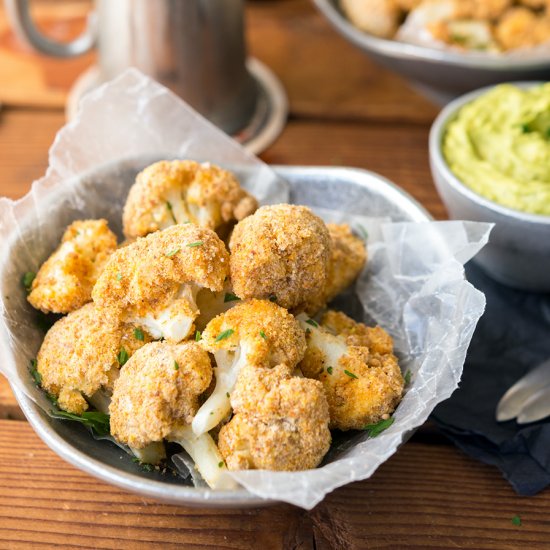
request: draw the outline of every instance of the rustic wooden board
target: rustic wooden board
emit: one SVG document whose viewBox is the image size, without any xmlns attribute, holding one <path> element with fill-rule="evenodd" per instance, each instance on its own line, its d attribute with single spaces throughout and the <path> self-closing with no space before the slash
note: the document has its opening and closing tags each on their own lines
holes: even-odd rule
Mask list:
<svg viewBox="0 0 550 550">
<path fill-rule="evenodd" d="M 508 549 L 544 547 L 550 538 L 550 499 L 543 496 L 527 499 L 518 498 L 507 485 L 503 484 L 494 470 L 474 462 L 449 447 L 409 443 L 379 469 L 372 479 L 337 490 L 310 513 L 285 505 L 268 508 L 245 510 L 213 510 L 165 505 L 124 492 L 94 479 L 65 463 L 45 447 L 26 422 L 0 420 L 0 547 L 13 549 L 39 547 L 124 549 L 159 548 L 314 549 L 329 548 L 347 550 L 362 548 L 479 548 Z M 514 526 L 511 520 L 517 513 L 522 519 L 522 526 Z"/>
</svg>

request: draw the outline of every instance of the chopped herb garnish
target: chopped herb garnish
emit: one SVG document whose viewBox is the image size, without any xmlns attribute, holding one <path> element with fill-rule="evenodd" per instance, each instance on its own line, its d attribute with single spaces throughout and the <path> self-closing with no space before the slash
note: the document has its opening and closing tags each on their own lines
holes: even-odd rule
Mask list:
<svg viewBox="0 0 550 550">
<path fill-rule="evenodd" d="M 139 458 L 138 458 L 134 456 L 131 460 L 132 460 L 132 462 L 136 463 L 140 463 L 140 462 Z"/>
<path fill-rule="evenodd" d="M 144 470 L 148 472 L 152 472 L 154 470 L 154 466 L 151 464 L 140 462 L 140 465 L 143 469 Z"/>
<path fill-rule="evenodd" d="M 229 392 L 226 392 L 226 397 L 229 398 L 230 398 L 230 396 Z"/>
<path fill-rule="evenodd" d="M 261 337 L 265 340 L 267 338 L 265 332 L 262 330 L 260 330 L 259 333 Z"/>
<path fill-rule="evenodd" d="M 189 247 L 198 247 L 203 245 L 205 243 L 202 241 L 195 241 L 197 242 L 190 243 L 185 246 Z"/>
<path fill-rule="evenodd" d="M 129 358 L 129 354 L 128 353 L 123 346 L 121 348 L 117 356 L 117 360 L 120 366 L 121 367 L 125 365 Z"/>
<path fill-rule="evenodd" d="M 394 423 L 394 417 L 389 417 L 391 418 L 384 419 L 375 424 L 367 425 L 362 428 L 369 432 L 369 436 L 373 438 L 378 436 L 381 433 L 388 428 Z"/>
<path fill-rule="evenodd" d="M 311 333 L 311 329 L 307 328 L 306 328 L 305 332 L 307 336 L 308 335 Z"/>
<path fill-rule="evenodd" d="M 27 292 L 30 292 L 32 288 L 32 284 L 36 276 L 37 275 L 33 272 L 27 272 L 21 277 L 21 282 L 23 286 Z"/>
<path fill-rule="evenodd" d="M 364 241 L 368 240 L 369 236 L 369 234 L 365 227 L 359 224 L 357 224 L 357 229 L 360 234 L 360 236 Z"/>
<path fill-rule="evenodd" d="M 226 339 L 231 336 L 234 332 L 234 330 L 232 329 L 227 329 L 221 333 L 216 337 L 215 342 L 218 342 L 222 340 Z"/>
<path fill-rule="evenodd" d="M 520 127 L 522 132 L 525 133 L 529 133 L 531 130 L 530 126 L 527 124 L 521 124 Z"/>
<path fill-rule="evenodd" d="M 328 368 L 327 366 L 327 373 L 330 375 L 332 375 L 333 371 L 333 367 L 329 366 Z"/>
<path fill-rule="evenodd" d="M 224 462 L 222 461 L 218 463 L 218 467 L 221 468 L 224 466 Z"/>
<path fill-rule="evenodd" d="M 29 369 L 32 376 L 35 382 L 38 386 L 40 386 L 42 381 L 42 376 L 40 372 L 38 372 L 37 367 L 37 363 L 36 359 L 31 359 L 30 362 Z"/>
<path fill-rule="evenodd" d="M 168 201 L 166 201 L 166 205 L 175 224 L 176 223 L 177 225 L 177 220 L 174 215 L 173 210 L 172 204 Z"/>
<path fill-rule="evenodd" d="M 121 273 L 117 273 L 116 275 L 116 279 L 117 281 L 121 281 L 122 279 L 122 275 Z"/>
<path fill-rule="evenodd" d="M 521 526 L 522 524 L 522 523 L 521 519 L 519 515 L 515 515 L 511 520 L 512 524 L 516 526 Z"/>
<path fill-rule="evenodd" d="M 144 341 L 144 335 L 143 331 L 139 328 L 135 328 L 134 331 L 134 338 L 140 341 Z"/>
<path fill-rule="evenodd" d="M 195 341 L 199 342 L 202 338 L 201 332 L 198 330 L 196 330 L 195 337 Z"/>
<path fill-rule="evenodd" d="M 175 362 L 174 360 L 174 370 L 178 371 L 179 369 L 179 365 L 176 360 Z"/>
<path fill-rule="evenodd" d="M 318 323 L 312 319 L 309 319 L 305 322 L 308 324 L 314 327 L 318 328 Z"/>
<path fill-rule="evenodd" d="M 277 301 L 277 297 L 273 294 L 271 294 L 268 299 L 272 302 L 276 302 Z"/>
<path fill-rule="evenodd" d="M 351 378 L 356 379 L 358 379 L 358 377 L 353 373 L 347 370 L 344 370 L 344 373 Z"/>
<path fill-rule="evenodd" d="M 239 301 L 240 299 L 239 297 L 232 293 L 226 293 L 224 297 L 224 303 L 226 303 L 234 301 Z"/>
<path fill-rule="evenodd" d="M 174 249 L 166 253 L 166 257 L 171 257 L 175 255 L 179 252 L 181 251 L 181 247 Z"/>
<path fill-rule="evenodd" d="M 98 435 L 101 436 L 109 435 L 110 431 L 110 418 L 108 414 L 97 412 L 91 412 L 87 411 L 79 415 L 74 414 L 58 410 L 51 410 L 51 416 L 55 418 L 76 421 L 81 423 L 90 429 Z"/>
<path fill-rule="evenodd" d="M 410 383 L 412 374 L 410 370 L 411 369 L 408 369 L 405 374 L 404 377 L 405 386 L 408 386 Z"/>
</svg>

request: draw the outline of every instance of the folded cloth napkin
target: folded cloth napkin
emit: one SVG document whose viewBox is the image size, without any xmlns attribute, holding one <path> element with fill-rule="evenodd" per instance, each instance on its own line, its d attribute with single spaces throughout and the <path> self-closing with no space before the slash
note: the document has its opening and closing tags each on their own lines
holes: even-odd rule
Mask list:
<svg viewBox="0 0 550 550">
<path fill-rule="evenodd" d="M 486 463 L 497 466 L 519 495 L 532 495 L 550 485 L 550 418 L 537 423 L 521 426 L 514 421 L 498 423 L 495 418 L 495 410 L 498 402 L 507 389 L 531 369 L 550 357 L 550 294 L 529 293 L 510 289 L 492 280 L 476 266 L 470 262 L 466 269 L 468 280 L 487 295 L 487 308 L 476 329 L 468 353 L 460 386 L 450 399 L 439 405 L 433 413 L 433 418 L 447 436 L 460 448 L 469 455 Z"/>
</svg>

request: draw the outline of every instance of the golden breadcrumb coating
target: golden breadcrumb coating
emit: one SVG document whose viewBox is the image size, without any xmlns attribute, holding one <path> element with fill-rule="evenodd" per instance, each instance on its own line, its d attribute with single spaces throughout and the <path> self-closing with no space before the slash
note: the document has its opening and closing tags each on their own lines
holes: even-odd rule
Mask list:
<svg viewBox="0 0 550 550">
<path fill-rule="evenodd" d="M 230 262 L 231 278 L 235 294 L 243 299 L 256 298 L 275 299 L 278 304 L 288 309 L 299 309 L 308 308 L 312 302 L 318 301 L 319 289 L 325 288 L 332 246 L 329 232 L 322 220 L 313 214 L 308 207 L 284 204 L 273 206 L 264 206 L 237 224 L 231 237 L 230 244 L 231 258 Z"/>
<path fill-rule="evenodd" d="M 377 423 L 392 413 L 402 397 L 404 382 L 397 360 L 391 350 L 391 338 L 380 329 L 371 329 L 340 314 L 333 313 L 328 316 L 328 321 L 316 329 L 312 326 L 307 334 L 308 348 L 300 367 L 306 377 L 319 380 L 325 388 L 330 411 L 331 427 L 343 430 L 361 429 L 368 425 Z M 328 331 L 343 327 L 343 333 L 335 335 Z"/>
<path fill-rule="evenodd" d="M 216 230 L 226 224 L 242 219 L 255 211 L 258 206 L 256 199 L 246 192 L 232 173 L 208 163 L 201 164 L 190 160 L 159 161 L 149 166 L 139 173 L 134 184 L 130 190 L 123 214 L 123 224 L 124 234 L 128 237 L 138 237 L 178 223 L 191 222 L 200 226 Z"/>
<path fill-rule="evenodd" d="M 513 3 L 513 0 L 454 0 L 453 3 L 454 18 L 459 19 L 473 19 L 485 21 L 488 20 L 495 20 L 502 16 Z"/>
<path fill-rule="evenodd" d="M 45 312 L 66 313 L 76 310 L 91 301 L 92 289 L 108 259 L 117 247 L 117 240 L 115 234 L 110 231 L 106 219 L 98 220 L 83 220 L 74 222 L 66 229 L 59 246 L 55 251 L 42 265 L 34 279 L 28 299 L 32 306 Z"/>
<path fill-rule="evenodd" d="M 84 412 L 89 407 L 85 397 L 90 398 L 101 388 L 109 389 L 117 376 L 119 365 L 116 357 L 124 346 L 129 356 L 146 342 L 136 340 L 130 344 L 128 332 L 134 328 L 121 325 L 115 317 L 103 314 L 97 310 L 92 302 L 56 322 L 47 333 L 37 356 L 37 370 L 41 377 L 41 386 L 49 393 L 55 396 L 61 409 L 77 414 Z"/>
<path fill-rule="evenodd" d="M 332 224 L 327 224 L 332 242 L 332 252 L 330 260 L 327 281 L 324 293 L 324 303 L 328 302 L 338 295 L 353 283 L 363 268 L 367 259 L 367 255 L 364 241 L 353 234 L 349 225 L 345 224 Z"/>
<path fill-rule="evenodd" d="M 122 369 L 114 387 L 113 395 L 109 409 L 110 415 L 111 434 L 119 441 L 139 450 L 154 442 L 160 442 L 178 427 L 189 424 L 198 407 L 198 398 L 209 386 L 212 376 L 212 368 L 208 354 L 195 342 L 185 342 L 175 345 L 164 342 L 151 342 L 136 352 Z"/>
<path fill-rule="evenodd" d="M 219 434 L 218 445 L 229 470 L 248 469 L 262 469 L 282 471 L 295 471 L 316 468 L 330 447 L 331 437 L 328 427 L 329 417 L 328 406 L 321 383 L 309 379 L 292 377 L 287 366 L 283 365 L 268 369 L 246 367 L 241 373 L 232 399 L 235 415 L 228 424 L 224 425 Z"/>
<path fill-rule="evenodd" d="M 95 286 L 92 294 L 94 301 L 99 307 L 117 312 L 123 320 L 137 320 L 169 309 L 170 316 L 187 316 L 192 319 L 199 314 L 194 301 L 193 292 L 203 287 L 216 291 L 221 290 L 229 271 L 229 255 L 224 244 L 213 230 L 198 227 L 192 224 L 181 224 L 149 235 L 116 251 L 112 256 Z"/>
<path fill-rule="evenodd" d="M 241 302 L 226 312 L 219 315 L 210 321 L 203 333 L 200 343 L 207 351 L 214 353 L 220 350 L 232 351 L 245 344 L 247 352 L 247 363 L 254 366 L 268 367 L 283 364 L 293 367 L 301 360 L 305 352 L 306 347 L 304 331 L 294 317 L 285 309 L 267 300 L 251 300 Z"/>
<path fill-rule="evenodd" d="M 532 47 L 546 42 L 550 40 L 550 18 L 547 14 L 542 16 L 522 6 L 508 10 L 495 28 L 496 39 L 503 50 L 510 50 L 525 47 Z"/>
</svg>

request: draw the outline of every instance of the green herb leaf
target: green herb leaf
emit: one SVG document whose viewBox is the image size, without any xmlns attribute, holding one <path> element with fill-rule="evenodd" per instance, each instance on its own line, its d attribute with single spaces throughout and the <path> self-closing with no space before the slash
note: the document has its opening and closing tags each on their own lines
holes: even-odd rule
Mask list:
<svg viewBox="0 0 550 550">
<path fill-rule="evenodd" d="M 166 201 L 166 206 L 169 211 L 172 218 L 175 224 L 176 223 L 177 225 L 177 220 L 174 215 L 173 210 L 172 204 L 168 201 Z"/>
<path fill-rule="evenodd" d="M 195 241 L 197 242 L 190 243 L 185 246 L 189 247 L 198 247 L 203 245 L 205 243 L 202 241 Z"/>
<path fill-rule="evenodd" d="M 522 525 L 522 521 L 519 515 L 515 515 L 511 520 L 511 521 L 514 526 L 520 526 Z"/>
<path fill-rule="evenodd" d="M 117 273 L 116 275 L 116 279 L 117 281 L 121 281 L 122 279 L 122 275 L 121 273 Z"/>
<path fill-rule="evenodd" d="M 273 294 L 271 294 L 268 299 L 272 302 L 276 302 L 277 301 L 277 297 Z"/>
<path fill-rule="evenodd" d="M 29 370 L 37 386 L 41 386 L 42 380 L 42 376 L 40 372 L 38 372 L 37 367 L 37 362 L 34 358 L 30 360 Z"/>
<path fill-rule="evenodd" d="M 531 132 L 531 129 L 529 125 L 527 124 L 521 124 L 520 126 L 522 133 L 527 133 Z"/>
<path fill-rule="evenodd" d="M 224 462 L 222 461 L 218 463 L 218 467 L 221 468 L 224 466 Z"/>
<path fill-rule="evenodd" d="M 405 374 L 404 377 L 405 386 L 408 386 L 410 383 L 412 374 L 410 370 L 411 369 L 408 369 Z"/>
<path fill-rule="evenodd" d="M 239 301 L 240 299 L 239 297 L 232 293 L 226 293 L 224 297 L 224 303 L 226 303 L 234 301 Z"/>
<path fill-rule="evenodd" d="M 353 373 L 347 370 L 344 370 L 344 373 L 351 378 L 356 379 L 358 379 L 358 377 Z"/>
<path fill-rule="evenodd" d="M 378 436 L 381 433 L 390 427 L 394 422 L 394 418 L 390 416 L 390 418 L 379 421 L 378 423 L 364 426 L 363 429 L 369 432 L 369 436 L 373 438 Z"/>
<path fill-rule="evenodd" d="M 36 276 L 37 275 L 33 272 L 26 272 L 21 278 L 21 283 L 27 292 L 31 292 L 32 284 Z"/>
<path fill-rule="evenodd" d="M 357 230 L 359 234 L 360 232 L 360 237 L 365 241 L 367 241 L 369 237 L 369 234 L 365 227 L 360 224 L 357 224 Z"/>
<path fill-rule="evenodd" d="M 134 338 L 140 341 L 144 341 L 144 335 L 143 331 L 139 328 L 135 328 L 134 331 Z"/>
<path fill-rule="evenodd" d="M 306 335 L 312 334 L 311 333 L 311 329 L 307 328 L 306 329 L 305 331 Z"/>
<path fill-rule="evenodd" d="M 91 412 L 87 411 L 79 415 L 72 414 L 65 411 L 56 410 L 52 410 L 50 415 L 54 418 L 77 421 L 94 431 L 97 435 L 102 436 L 109 435 L 110 431 L 110 418 L 108 414 L 97 412 Z"/>
<path fill-rule="evenodd" d="M 312 319 L 309 319 L 305 322 L 308 324 L 314 327 L 318 328 L 319 326 L 317 322 Z"/>
<path fill-rule="evenodd" d="M 262 330 L 260 330 L 259 333 L 260 335 L 264 340 L 267 339 L 265 332 Z"/>
<path fill-rule="evenodd" d="M 222 340 L 226 339 L 231 336 L 234 332 L 234 330 L 232 329 L 227 329 L 221 333 L 216 337 L 215 342 L 218 342 Z"/>
<path fill-rule="evenodd" d="M 166 253 L 166 257 L 172 257 L 177 254 L 177 253 L 181 251 L 181 247 L 174 249 Z"/>
<path fill-rule="evenodd" d="M 333 373 L 333 367 L 329 366 L 328 368 L 327 366 L 327 373 L 330 375 L 334 374 Z"/>
<path fill-rule="evenodd" d="M 176 360 L 175 362 L 174 360 L 174 370 L 178 371 L 179 369 L 179 365 Z"/>
<path fill-rule="evenodd" d="M 129 358 L 129 354 L 128 353 L 123 346 L 121 348 L 118 355 L 117 356 L 117 360 L 120 366 L 121 367 L 125 365 Z"/>
<path fill-rule="evenodd" d="M 201 332 L 198 330 L 196 330 L 195 337 L 195 341 L 199 342 L 202 338 Z"/>
<path fill-rule="evenodd" d="M 230 396 L 229 392 L 226 392 L 226 397 L 229 398 L 230 398 Z"/>
</svg>

